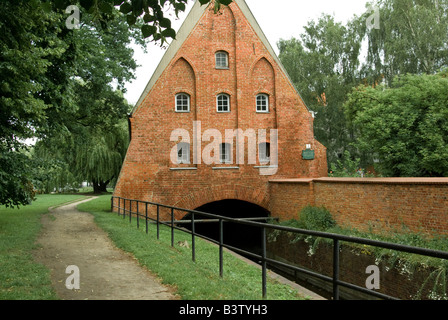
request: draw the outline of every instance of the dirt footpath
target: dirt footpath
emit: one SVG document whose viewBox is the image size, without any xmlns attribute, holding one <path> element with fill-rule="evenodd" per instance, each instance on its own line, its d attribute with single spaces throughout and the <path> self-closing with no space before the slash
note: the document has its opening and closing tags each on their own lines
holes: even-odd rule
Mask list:
<svg viewBox="0 0 448 320">
<path fill-rule="evenodd" d="M 51 278 L 53 286 L 60 299 L 67 300 L 173 300 L 178 298 L 172 288 L 163 286 L 157 278 L 146 269 L 140 266 L 132 256 L 116 248 L 105 232 L 96 225 L 91 214 L 76 211 L 76 205 L 82 202 L 93 200 L 90 198 L 85 200 L 60 207 L 51 209 L 49 214 L 43 215 L 42 221 L 43 227 L 38 242 L 40 248 L 34 252 L 35 260 L 51 269 Z M 67 269 L 68 266 L 76 266 L 79 271 L 79 290 L 66 288 L 66 281 L 69 277 L 68 286 L 76 284 L 76 272 Z"/>
</svg>

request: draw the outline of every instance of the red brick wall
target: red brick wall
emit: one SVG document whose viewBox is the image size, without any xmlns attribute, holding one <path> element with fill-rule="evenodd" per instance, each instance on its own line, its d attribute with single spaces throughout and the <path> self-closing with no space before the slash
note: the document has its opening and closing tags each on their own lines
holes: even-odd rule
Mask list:
<svg viewBox="0 0 448 320">
<path fill-rule="evenodd" d="M 132 140 L 115 191 L 115 196 L 150 201 L 192 209 L 210 202 L 226 199 L 237 199 L 251 202 L 269 208 L 269 180 L 273 178 L 290 178 L 321 177 L 327 175 L 326 150 L 314 137 L 312 117 L 298 94 L 236 4 L 234 3 L 217 15 L 208 8 L 180 49 L 131 117 Z M 213 170 L 214 165 L 177 165 L 170 162 L 170 152 L 177 143 L 170 141 L 172 131 L 179 128 L 187 130 L 193 139 L 193 121 L 200 121 L 202 134 L 208 129 L 218 129 L 224 137 L 225 129 L 252 129 L 279 130 L 279 169 L 275 176 L 261 176 L 256 165 L 248 164 L 248 152 L 246 143 L 245 164 L 239 165 L 239 169 Z M 175 113 L 175 95 L 181 92 L 189 93 L 191 100 L 191 113 Z M 216 96 L 221 93 L 229 94 L 231 102 L 231 113 L 216 113 Z M 270 112 L 266 114 L 256 113 L 256 95 L 260 93 L 269 94 Z M 215 53 L 222 50 L 229 54 L 229 70 L 215 69 Z M 306 144 L 311 144 L 316 153 L 316 160 L 306 162 L 300 158 Z M 173 170 L 182 167 L 187 167 L 195 169 L 186 171 Z M 202 142 L 203 149 L 209 142 Z M 191 148 L 191 159 L 193 162 L 193 152 Z"/>
<path fill-rule="evenodd" d="M 309 204 L 326 207 L 331 213 L 339 225 L 355 228 L 366 231 L 370 228 L 375 232 L 390 231 L 405 232 L 409 230 L 417 233 L 421 232 L 429 234 L 448 234 L 448 178 L 421 179 L 417 178 L 364 179 L 338 178 L 321 178 L 306 180 L 273 180 L 270 187 L 271 207 L 271 214 L 282 219 L 290 219 L 297 218 L 300 210 Z"/>
</svg>

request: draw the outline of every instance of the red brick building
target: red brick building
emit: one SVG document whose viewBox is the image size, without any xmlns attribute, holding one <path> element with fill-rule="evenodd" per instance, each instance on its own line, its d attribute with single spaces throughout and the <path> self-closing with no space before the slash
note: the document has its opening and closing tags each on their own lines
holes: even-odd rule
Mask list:
<svg viewBox="0 0 448 320">
<path fill-rule="evenodd" d="M 170 46 L 130 116 L 131 143 L 113 196 L 160 203 L 194 210 L 208 203 L 228 199 L 242 200 L 270 210 L 269 180 L 291 178 L 315 178 L 327 176 L 326 148 L 313 138 L 313 117 L 295 88 L 246 4 L 244 0 L 237 0 L 216 15 L 211 7 L 203 6 L 196 2 L 174 41 Z M 303 150 L 311 156 L 304 159 Z"/>
</svg>

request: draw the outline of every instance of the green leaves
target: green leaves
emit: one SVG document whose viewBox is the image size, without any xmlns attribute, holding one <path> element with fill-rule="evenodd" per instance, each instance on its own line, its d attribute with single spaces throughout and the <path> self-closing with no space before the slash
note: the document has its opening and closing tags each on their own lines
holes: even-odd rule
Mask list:
<svg viewBox="0 0 448 320">
<path fill-rule="evenodd" d="M 448 49 L 445 42 L 448 37 L 448 0 L 431 1 L 409 0 L 384 0 L 380 2 L 379 11 L 381 19 L 381 26 L 379 30 L 366 31 L 366 35 L 369 42 L 369 49 L 367 59 L 368 65 L 372 70 L 368 75 L 376 80 L 385 78 L 390 85 L 396 75 L 409 73 L 416 74 L 424 73 L 433 74 L 440 71 L 440 67 L 448 65 Z M 362 15 L 359 19 L 364 22 L 367 15 Z"/>
<path fill-rule="evenodd" d="M 151 38 L 155 41 L 161 41 L 162 45 L 169 39 L 174 39 L 176 35 L 176 31 L 171 26 L 171 20 L 165 16 L 164 11 L 174 10 L 176 18 L 180 12 L 185 12 L 188 0 L 80 0 L 80 4 L 87 12 L 98 16 L 98 19 L 108 21 L 114 18 L 114 13 L 117 12 L 125 16 L 125 18 L 130 28 L 139 27 L 144 38 Z M 233 0 L 215 0 L 214 7 L 215 12 L 219 11 L 222 5 L 229 5 Z M 63 10 L 69 5 L 66 0 L 55 0 L 55 4 L 57 8 Z M 202 5 L 208 4 L 212 0 L 199 0 Z"/>
<path fill-rule="evenodd" d="M 448 117 L 448 107 L 446 103 L 448 99 L 448 79 L 444 78 L 442 73 L 435 75 L 409 75 L 395 78 L 392 86 L 379 86 L 375 88 L 360 86 L 351 93 L 346 104 L 347 111 L 351 116 L 355 125 L 360 128 L 360 136 L 356 143 L 360 148 L 369 149 L 377 154 L 381 171 L 385 176 L 448 176 Z"/>
<path fill-rule="evenodd" d="M 358 37 L 355 28 L 349 28 L 335 21 L 334 17 L 327 15 L 323 15 L 316 21 L 310 21 L 305 28 L 304 32 L 299 39 L 281 40 L 278 44 L 280 52 L 280 58 L 288 73 L 310 110 L 318 112 L 314 124 L 316 139 L 328 148 L 327 156 L 329 164 L 334 163 L 342 157 L 347 149 L 355 156 L 360 156 L 350 145 L 352 138 L 347 121 L 342 110 L 342 105 L 352 87 L 358 85 L 357 72 L 359 63 L 360 44 L 362 40 Z"/>
</svg>

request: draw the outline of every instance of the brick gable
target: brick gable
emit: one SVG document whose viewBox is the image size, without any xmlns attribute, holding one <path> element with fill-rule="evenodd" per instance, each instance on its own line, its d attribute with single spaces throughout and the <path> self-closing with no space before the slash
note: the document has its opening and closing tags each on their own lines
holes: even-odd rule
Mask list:
<svg viewBox="0 0 448 320">
<path fill-rule="evenodd" d="M 132 139 L 115 191 L 115 196 L 182 206 L 188 209 L 193 209 L 209 202 L 227 199 L 239 199 L 257 204 L 269 209 L 269 178 L 313 178 L 327 176 L 326 149 L 314 139 L 312 116 L 286 74 L 266 39 L 261 37 L 259 28 L 244 1 L 237 0 L 216 15 L 211 8 L 202 8 L 196 3 L 179 33 L 177 43 L 173 43 L 133 112 L 131 120 Z M 191 140 L 190 164 L 177 164 L 172 162 L 170 156 L 177 143 L 171 140 L 171 135 L 175 129 L 183 129 L 192 140 L 199 125 L 201 135 L 210 129 L 218 130 L 224 137 L 227 130 L 266 130 L 267 135 L 262 142 L 270 142 L 270 130 L 278 129 L 278 170 L 274 176 L 260 176 L 259 162 L 252 164 L 246 163 L 249 157 L 248 142 L 245 147 L 245 164 L 235 164 L 237 151 L 235 144 L 232 151 L 234 163 L 227 165 L 194 164 L 194 151 L 200 154 L 209 142 L 203 142 L 195 148 Z M 190 98 L 190 112 L 182 113 L 176 112 L 175 96 L 180 93 L 186 93 Z M 217 113 L 217 95 L 222 93 L 230 96 L 230 112 Z M 269 113 L 256 113 L 256 96 L 261 93 L 268 95 Z M 215 54 L 218 50 L 228 54 L 228 68 L 215 68 Z M 315 160 L 305 161 L 301 156 L 306 144 L 311 144 L 316 156 Z"/>
</svg>

